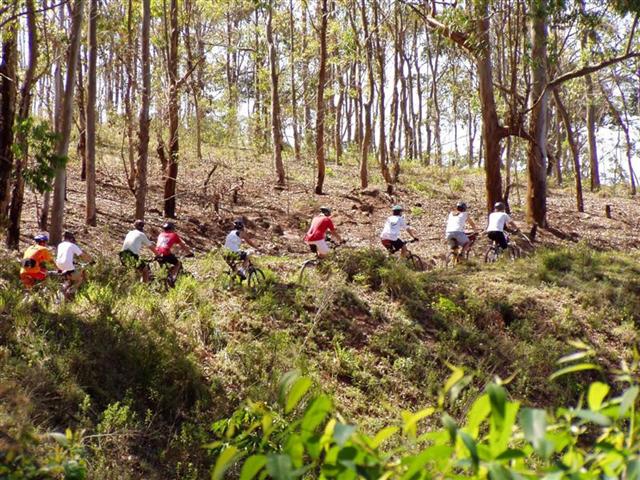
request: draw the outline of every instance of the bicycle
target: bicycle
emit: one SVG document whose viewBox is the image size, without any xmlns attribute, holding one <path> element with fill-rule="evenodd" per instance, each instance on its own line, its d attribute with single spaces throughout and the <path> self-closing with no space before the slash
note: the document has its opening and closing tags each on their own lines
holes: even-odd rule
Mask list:
<svg viewBox="0 0 640 480">
<path fill-rule="evenodd" d="M 266 281 L 266 276 L 261 269 L 253 265 L 251 260 L 251 256 L 247 255 L 246 259 L 243 259 L 236 255 L 225 255 L 224 257 L 225 261 L 229 267 L 229 270 L 225 272 L 229 276 L 231 281 L 236 281 L 241 284 L 245 279 L 250 289 L 256 290 L 261 289 L 264 285 Z M 237 265 L 242 262 L 247 264 L 244 267 L 244 272 L 241 272 Z"/>
<path fill-rule="evenodd" d="M 490 245 L 485 253 L 484 260 L 485 258 L 485 263 L 495 263 L 499 258 L 502 254 L 504 250 L 497 241 L 492 241 L 491 245 Z M 522 251 L 520 247 L 513 242 L 509 242 L 509 237 L 505 234 L 508 243 L 507 250 L 509 254 L 509 258 L 513 261 L 517 260 L 522 255 Z"/>
<path fill-rule="evenodd" d="M 75 268 L 80 270 L 82 279 L 80 284 L 75 284 L 72 279 L 72 275 L 73 271 L 69 271 L 51 270 L 47 271 L 47 276 L 57 278 L 60 282 L 58 290 L 54 296 L 54 301 L 57 305 L 65 301 L 72 301 L 79 287 L 87 280 L 85 268 L 95 262 L 90 262 L 88 263 L 80 264 Z"/>
<path fill-rule="evenodd" d="M 411 252 L 407 249 L 408 255 L 401 257 L 409 267 L 416 271 L 420 272 L 425 270 L 424 263 L 418 255 Z M 390 258 L 391 257 L 400 250 L 396 250 L 391 246 L 384 245 L 389 253 Z M 405 245 L 412 243 L 418 242 L 420 240 L 415 238 L 404 242 Z"/>
<path fill-rule="evenodd" d="M 187 258 L 192 258 L 196 255 L 192 252 L 182 256 L 175 256 L 179 261 L 179 269 L 173 274 L 170 273 L 171 268 L 170 263 L 164 260 L 162 256 L 155 256 L 152 263 L 157 263 L 160 270 L 165 270 L 167 275 L 162 278 L 165 289 L 167 290 L 175 287 L 177 281 L 180 276 L 189 276 L 190 274 L 184 270 L 182 259 Z M 154 279 L 157 275 L 150 274 L 150 280 Z"/>
<path fill-rule="evenodd" d="M 312 244 L 313 245 L 309 245 L 310 250 L 315 254 L 315 257 L 310 259 L 306 260 L 301 264 L 299 274 L 299 283 L 302 283 L 306 271 L 310 268 L 315 267 L 321 264 L 325 257 L 318 257 L 317 246 Z M 328 238 L 327 237 L 327 242 L 333 245 L 335 250 L 342 246 L 346 242 L 337 243 Z"/>
<path fill-rule="evenodd" d="M 469 245 L 464 251 L 455 238 L 451 238 L 447 240 L 449 249 L 445 258 L 445 268 L 459 264 L 463 260 L 468 260 L 469 258 L 471 249 L 475 243 L 479 235 L 479 232 L 472 232 L 467 234 L 469 241 Z"/>
</svg>

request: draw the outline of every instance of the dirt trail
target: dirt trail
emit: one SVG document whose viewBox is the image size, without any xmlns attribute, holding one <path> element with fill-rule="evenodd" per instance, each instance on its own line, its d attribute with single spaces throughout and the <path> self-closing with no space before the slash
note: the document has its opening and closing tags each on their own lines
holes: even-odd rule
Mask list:
<svg viewBox="0 0 640 480">
<path fill-rule="evenodd" d="M 485 226 L 483 177 L 480 171 L 446 170 L 410 165 L 404 169 L 396 193 L 390 197 L 376 183 L 375 173 L 370 189 L 358 190 L 357 168 L 354 164 L 330 165 L 325 186 L 326 196 L 313 194 L 312 165 L 289 165 L 289 187 L 284 190 L 274 190 L 269 159 L 244 158 L 220 163 L 205 185 L 211 166 L 182 164 L 178 180 L 178 230 L 188 243 L 199 251 L 206 251 L 220 245 L 234 218 L 243 216 L 261 246 L 261 251 L 270 254 L 306 254 L 307 248 L 301 241 L 309 219 L 322 203 L 334 208 L 334 222 L 351 246 L 379 246 L 378 234 L 392 204 L 402 203 L 411 224 L 418 230 L 421 241 L 412 248 L 425 258 L 441 259 L 445 252 L 443 233 L 447 213 L 459 198 L 469 203 L 471 215 L 479 226 Z M 537 231 L 536 245 L 572 244 L 583 241 L 596 248 L 629 250 L 640 246 L 638 239 L 637 201 L 627 196 L 613 196 L 608 190 L 597 194 L 585 193 L 585 213 L 575 213 L 573 195 L 570 189 L 551 188 L 548 204 L 550 229 Z M 66 214 L 66 228 L 77 231 L 79 243 L 91 251 L 105 254 L 118 252 L 120 243 L 133 219 L 134 198 L 114 157 L 103 155 L 98 167 L 98 227 L 84 226 L 84 183 L 79 180 L 79 171 L 74 166 L 70 168 Z M 154 164 L 151 169 L 147 219 L 149 235 L 156 237 L 162 222 L 162 188 L 158 166 Z M 25 243 L 37 227 L 35 221 L 39 205 L 35 195 L 28 193 L 26 197 L 23 230 Z M 515 189 L 510 197 L 514 220 L 527 231 L 523 213 L 524 205 L 518 203 L 518 193 Z M 611 205 L 612 219 L 605 218 L 605 205 Z M 475 248 L 478 254 L 483 250 L 486 240 L 482 239 Z M 521 186 L 519 196 L 523 199 L 527 189 Z"/>
</svg>

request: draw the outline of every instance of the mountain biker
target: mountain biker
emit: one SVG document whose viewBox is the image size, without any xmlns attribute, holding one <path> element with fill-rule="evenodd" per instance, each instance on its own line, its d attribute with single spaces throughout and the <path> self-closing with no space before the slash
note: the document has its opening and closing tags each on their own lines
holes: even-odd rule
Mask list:
<svg viewBox="0 0 640 480">
<path fill-rule="evenodd" d="M 126 234 L 119 256 L 123 265 L 134 268 L 140 273 L 142 282 L 148 282 L 150 279 L 150 270 L 148 262 L 140 259 L 140 253 L 143 246 L 149 249 L 155 256 L 156 252 L 153 242 L 150 241 L 144 232 L 145 221 L 137 219 L 133 224 L 134 228 Z"/>
<path fill-rule="evenodd" d="M 92 257 L 80 249 L 77 245 L 74 233 L 66 230 L 63 234 L 63 241 L 58 245 L 56 258 L 55 262 L 58 269 L 62 274 L 63 278 L 68 278 L 71 282 L 71 286 L 75 291 L 81 285 L 85 277 L 84 272 L 75 266 L 74 262 L 75 256 L 79 257 L 82 261 L 87 262 L 92 261 Z"/>
<path fill-rule="evenodd" d="M 20 271 L 20 278 L 25 288 L 30 289 L 38 282 L 45 280 L 47 273 L 46 264 L 54 264 L 54 259 L 51 251 L 46 247 L 49 239 L 47 233 L 41 233 L 33 236 L 34 244 L 28 247 L 24 253 Z"/>
<path fill-rule="evenodd" d="M 465 223 L 468 221 L 474 232 L 477 228 L 473 220 L 469 217 L 467 204 L 461 201 L 457 203 L 455 210 L 450 211 L 447 219 L 446 232 L 446 238 L 447 242 L 454 242 L 462 248 L 462 255 L 470 247 L 471 243 L 469 238 L 465 232 L 464 233 Z"/>
<path fill-rule="evenodd" d="M 242 266 L 237 270 L 243 280 L 246 276 L 246 270 L 249 265 L 249 256 L 247 251 L 241 249 L 242 240 L 244 241 L 253 248 L 258 248 L 256 244 L 248 235 L 245 229 L 245 225 L 243 219 L 237 219 L 234 223 L 234 229 L 229 232 L 226 237 L 224 247 L 224 258 L 230 266 L 234 265 L 238 260 L 242 262 Z"/>
<path fill-rule="evenodd" d="M 410 255 L 406 246 L 406 242 L 400 239 L 400 233 L 405 229 L 414 240 L 418 240 L 416 232 L 412 227 L 408 226 L 403 215 L 404 208 L 400 205 L 396 205 L 392 207 L 392 215 L 387 218 L 380 236 L 382 243 L 390 253 L 394 253 L 400 250 L 402 258 Z"/>
<path fill-rule="evenodd" d="M 156 259 L 160 265 L 171 265 L 169 275 L 174 279 L 182 266 L 180 260 L 172 253 L 172 249 L 176 244 L 185 252 L 192 253 L 180 237 L 175 232 L 175 226 L 173 222 L 167 222 L 162 225 L 163 232 L 159 234 L 156 244 L 155 252 L 156 252 Z"/>
<path fill-rule="evenodd" d="M 320 209 L 320 215 L 315 216 L 312 220 L 311 225 L 303 240 L 319 258 L 325 257 L 329 252 L 329 247 L 326 238 L 327 231 L 330 231 L 338 243 L 343 242 L 335 227 L 331 219 L 331 209 L 323 205 Z"/>
<path fill-rule="evenodd" d="M 505 227 L 509 227 L 517 231 L 518 227 L 508 214 L 505 211 L 505 204 L 502 202 L 497 202 L 494 206 L 494 211 L 489 215 L 488 219 L 487 234 L 489 239 L 499 244 L 503 250 L 508 248 L 508 239 L 504 232 Z"/>
</svg>

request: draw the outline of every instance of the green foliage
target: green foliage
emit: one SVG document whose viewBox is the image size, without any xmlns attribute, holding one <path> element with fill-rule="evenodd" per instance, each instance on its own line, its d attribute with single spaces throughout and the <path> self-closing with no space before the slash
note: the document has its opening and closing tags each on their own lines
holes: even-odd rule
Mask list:
<svg viewBox="0 0 640 480">
<path fill-rule="evenodd" d="M 223 472 L 233 468 L 243 479 L 262 478 L 285 479 L 316 477 L 329 479 L 358 478 L 377 479 L 381 478 L 422 479 L 432 478 L 434 473 L 443 478 L 545 478 L 562 479 L 585 478 L 637 478 L 640 473 L 640 441 L 638 437 L 640 365 L 637 356 L 633 362 L 616 372 L 617 392 L 604 382 L 592 382 L 589 388 L 587 406 L 581 400 L 576 407 L 559 407 L 554 412 L 522 406 L 521 402 L 509 399 L 506 388 L 498 382 L 489 384 L 482 395 L 476 398 L 463 418 L 457 420 L 446 412 L 445 396 L 453 403 L 470 380 L 460 368 L 452 367 L 452 373 L 441 392 L 439 405 L 412 412 L 402 412 L 400 421 L 367 435 L 339 414 L 330 398 L 322 394 L 310 397 L 300 406 L 311 383 L 290 373 L 282 379 L 280 404 L 268 406 L 249 401 L 230 418 L 217 423 L 213 430 L 219 438 L 206 446 L 218 454 L 212 478 L 222 478 Z M 575 363 L 585 355 L 585 348 L 560 361 L 570 363 L 574 371 L 584 370 L 588 364 Z"/>
<path fill-rule="evenodd" d="M 17 142 L 13 144 L 14 154 L 18 157 L 22 158 L 29 155 L 32 160 L 27 162 L 22 174 L 27 185 L 42 193 L 49 191 L 53 188 L 53 181 L 56 169 L 64 166 L 69 159 L 56 155 L 55 151 L 58 135 L 50 129 L 48 122 L 44 121 L 37 121 L 30 117 L 16 124 L 16 134 L 26 140 L 24 144 Z"/>
</svg>

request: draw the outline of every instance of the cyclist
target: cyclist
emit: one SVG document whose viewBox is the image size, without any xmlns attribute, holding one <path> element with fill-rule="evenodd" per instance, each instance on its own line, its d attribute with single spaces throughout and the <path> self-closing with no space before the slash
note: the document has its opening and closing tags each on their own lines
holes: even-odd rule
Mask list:
<svg viewBox="0 0 640 480">
<path fill-rule="evenodd" d="M 399 238 L 402 231 L 406 230 L 413 239 L 417 241 L 418 238 L 415 230 L 407 224 L 403 214 L 404 208 L 400 205 L 396 205 L 392 207 L 392 215 L 387 218 L 380 236 L 382 243 L 390 253 L 394 253 L 400 250 L 402 258 L 408 256 L 409 252 L 406 246 L 406 242 Z"/>
<path fill-rule="evenodd" d="M 342 240 L 335 227 L 331 219 L 331 209 L 323 205 L 320 209 L 320 215 L 315 216 L 312 220 L 310 227 L 304 238 L 304 241 L 319 258 L 324 258 L 329 252 L 329 247 L 326 238 L 327 231 L 330 231 L 337 242 L 341 244 Z"/>
<path fill-rule="evenodd" d="M 252 239 L 248 235 L 245 229 L 245 225 L 243 219 L 237 219 L 234 223 L 234 229 L 229 232 L 226 237 L 224 247 L 224 257 L 228 264 L 233 267 L 237 261 L 242 261 L 242 266 L 237 270 L 242 279 L 246 279 L 246 270 L 249 265 L 249 256 L 247 251 L 241 249 L 242 240 L 244 241 L 253 248 L 258 248 Z"/>
<path fill-rule="evenodd" d="M 46 264 L 54 264 L 54 259 L 51 251 L 46 247 L 49 239 L 47 233 L 41 233 L 33 236 L 34 244 L 27 248 L 25 252 L 21 263 L 20 278 L 25 288 L 30 289 L 38 282 L 45 280 L 47 273 Z"/>
<path fill-rule="evenodd" d="M 451 244 L 454 242 L 462 248 L 462 256 L 471 245 L 471 241 L 464 231 L 467 220 L 474 231 L 477 229 L 473 220 L 469 217 L 467 204 L 461 201 L 456 204 L 456 209 L 450 212 L 447 219 L 446 232 L 446 240 Z"/>
<path fill-rule="evenodd" d="M 182 266 L 180 260 L 172 253 L 172 249 L 176 244 L 185 252 L 192 253 L 175 231 L 175 225 L 171 222 L 167 222 L 162 225 L 163 232 L 159 234 L 156 244 L 155 252 L 156 252 L 156 259 L 160 265 L 171 265 L 169 273 L 170 277 L 175 279 Z"/>
<path fill-rule="evenodd" d="M 63 240 L 57 247 L 56 265 L 63 277 L 69 279 L 71 283 L 70 289 L 75 291 L 82 283 L 85 277 L 84 272 L 75 266 L 74 262 L 75 256 L 79 257 L 82 261 L 87 262 L 92 261 L 92 257 L 80 249 L 77 245 L 74 233 L 66 230 L 63 234 Z"/>
<path fill-rule="evenodd" d="M 509 227 L 517 231 L 518 227 L 508 214 L 505 211 L 505 204 L 502 202 L 497 202 L 494 206 L 494 211 L 489 215 L 488 220 L 487 234 L 489 239 L 499 244 L 502 249 L 504 250 L 508 248 L 508 238 L 504 232 L 505 227 Z"/>
<path fill-rule="evenodd" d="M 134 228 L 126 234 L 119 256 L 123 265 L 134 268 L 140 273 L 142 282 L 148 282 L 150 279 L 150 270 L 148 262 L 140 259 L 140 254 L 142 247 L 148 248 L 155 256 L 156 252 L 153 242 L 150 241 L 144 232 L 145 221 L 137 219 L 134 223 Z"/>
</svg>

